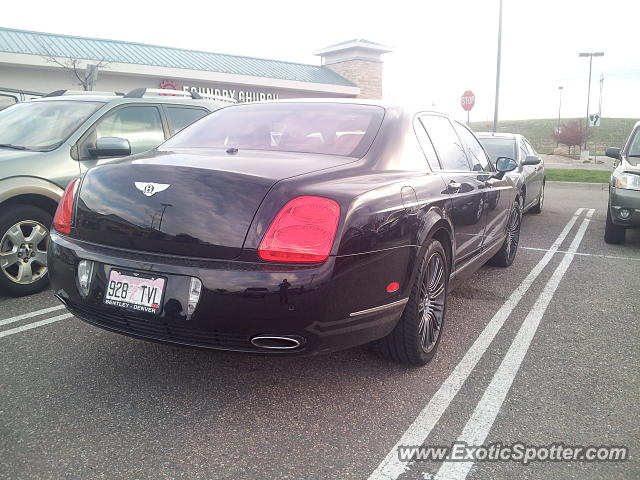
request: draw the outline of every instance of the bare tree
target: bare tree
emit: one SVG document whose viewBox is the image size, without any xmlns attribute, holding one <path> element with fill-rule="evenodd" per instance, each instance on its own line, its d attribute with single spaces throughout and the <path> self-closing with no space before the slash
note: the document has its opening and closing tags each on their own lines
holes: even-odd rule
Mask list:
<svg viewBox="0 0 640 480">
<path fill-rule="evenodd" d="M 562 125 L 554 135 L 554 137 L 557 143 L 565 145 L 569 148 L 569 154 L 571 154 L 571 148 L 574 147 L 574 155 L 575 153 L 575 147 L 583 144 L 583 143 L 590 133 L 585 126 L 583 120 L 579 119 L 575 120 L 569 121 Z"/>
<path fill-rule="evenodd" d="M 54 55 L 48 45 L 40 44 L 46 54 L 42 56 L 48 62 L 53 63 L 61 67 L 66 71 L 72 73 L 84 91 L 88 91 L 92 89 L 95 79 L 94 75 L 90 74 L 90 65 L 95 65 L 95 72 L 108 66 L 108 62 L 101 60 L 96 64 L 91 64 L 85 61 L 75 58 L 67 58 L 63 59 Z"/>
</svg>

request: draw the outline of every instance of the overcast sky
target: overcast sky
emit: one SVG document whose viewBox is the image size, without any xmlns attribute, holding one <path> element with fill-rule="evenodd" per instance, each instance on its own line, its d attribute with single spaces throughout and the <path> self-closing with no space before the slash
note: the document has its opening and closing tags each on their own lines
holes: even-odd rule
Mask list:
<svg viewBox="0 0 640 480">
<path fill-rule="evenodd" d="M 476 94 L 476 104 L 471 113 L 471 121 L 492 119 L 494 106 L 498 15 L 498 0 L 376 1 L 323 0 L 317 1 L 199 1 L 179 2 L 110 0 L 106 2 L 33 0 L 22 6 L 13 0 L 3 7 L 2 27 L 115 39 L 316 64 L 320 59 L 311 54 L 314 50 L 349 39 L 363 38 L 394 47 L 395 51 L 384 56 L 384 96 L 399 101 L 415 101 L 467 119 L 459 103 L 461 94 L 469 88 Z M 580 51 L 605 51 L 605 57 L 594 59 L 592 80 L 591 113 L 598 112 L 599 76 L 604 75 L 602 116 L 640 118 L 640 52 L 637 31 L 640 14 L 640 2 L 632 0 L 504 0 L 502 69 L 499 113 L 501 119 L 556 118 L 558 113 L 558 86 L 563 85 L 562 117 L 585 116 L 589 59 L 577 57 Z"/>
</svg>

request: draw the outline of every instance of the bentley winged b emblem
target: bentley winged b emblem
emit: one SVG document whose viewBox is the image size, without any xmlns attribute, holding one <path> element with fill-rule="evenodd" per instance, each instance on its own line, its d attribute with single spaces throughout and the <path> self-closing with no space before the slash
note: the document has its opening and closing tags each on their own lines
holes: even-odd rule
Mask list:
<svg viewBox="0 0 640 480">
<path fill-rule="evenodd" d="M 161 192 L 167 189 L 171 184 L 165 184 L 146 182 L 134 182 L 136 188 L 140 190 L 145 196 L 151 196 L 158 192 Z"/>
</svg>

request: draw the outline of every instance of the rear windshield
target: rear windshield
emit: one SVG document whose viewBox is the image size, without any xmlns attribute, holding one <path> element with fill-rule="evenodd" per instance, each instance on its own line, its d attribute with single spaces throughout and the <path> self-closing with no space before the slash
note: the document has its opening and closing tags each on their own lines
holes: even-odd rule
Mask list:
<svg viewBox="0 0 640 480">
<path fill-rule="evenodd" d="M 363 156 L 369 148 L 380 126 L 385 110 L 379 106 L 335 103 L 265 103 L 239 105 L 221 109 L 198 121 L 173 137 L 161 146 L 159 150 L 171 150 L 187 148 L 234 148 L 252 150 L 262 150 L 313 153 L 357 157 Z"/>
<path fill-rule="evenodd" d="M 479 138 L 480 141 L 489 155 L 492 163 L 495 164 L 498 157 L 506 157 L 517 160 L 515 140 L 511 139 L 497 138 Z"/>
</svg>

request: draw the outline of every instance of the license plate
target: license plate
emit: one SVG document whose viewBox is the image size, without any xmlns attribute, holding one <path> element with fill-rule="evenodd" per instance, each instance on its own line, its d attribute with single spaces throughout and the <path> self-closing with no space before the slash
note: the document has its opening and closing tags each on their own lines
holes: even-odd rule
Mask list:
<svg viewBox="0 0 640 480">
<path fill-rule="evenodd" d="M 128 272 L 111 269 L 105 294 L 104 303 L 108 305 L 140 312 L 156 314 L 160 313 L 166 278 L 132 272 Z"/>
</svg>

